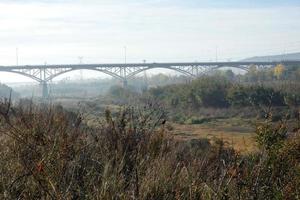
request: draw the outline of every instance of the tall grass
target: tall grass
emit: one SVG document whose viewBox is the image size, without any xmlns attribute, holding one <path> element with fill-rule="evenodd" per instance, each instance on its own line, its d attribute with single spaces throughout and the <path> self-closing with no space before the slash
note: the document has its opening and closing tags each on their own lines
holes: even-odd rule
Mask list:
<svg viewBox="0 0 300 200">
<path fill-rule="evenodd" d="M 141 108 L 126 107 L 114 116 L 107 110 L 104 117 L 105 121 L 100 124 L 99 128 L 92 128 L 85 125 L 80 114 L 65 111 L 62 107 L 56 106 L 34 105 L 30 102 L 23 102 L 16 106 L 12 106 L 10 101 L 2 101 L 0 105 L 0 199 L 300 199 L 300 190 L 300 138 L 296 133 L 299 129 L 294 129 L 294 136 L 287 135 L 288 129 L 281 125 L 274 127 L 267 123 L 259 125 L 257 129 L 257 139 L 262 147 L 259 153 L 246 156 L 239 155 L 232 149 L 225 147 L 222 141 L 218 141 L 213 144 L 206 140 L 192 140 L 188 142 L 177 141 L 165 132 L 165 115 L 161 108 L 153 102 Z"/>
</svg>

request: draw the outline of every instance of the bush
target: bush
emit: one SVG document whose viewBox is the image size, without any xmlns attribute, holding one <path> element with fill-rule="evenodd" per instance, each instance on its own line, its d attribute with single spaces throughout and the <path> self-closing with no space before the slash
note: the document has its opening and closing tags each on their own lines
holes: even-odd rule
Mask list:
<svg viewBox="0 0 300 200">
<path fill-rule="evenodd" d="M 119 86 L 113 86 L 109 89 L 108 93 L 108 97 L 109 96 L 118 104 L 126 104 L 131 98 L 135 99 L 137 95 L 138 97 L 138 93 L 134 91 L 134 90 L 130 88 L 126 88 Z"/>
<path fill-rule="evenodd" d="M 297 199 L 300 193 L 299 189 L 295 189 L 300 187 L 300 173 L 299 175 L 300 167 L 299 153 L 300 141 L 300 132 L 294 136 L 287 138 L 288 129 L 285 123 L 280 123 L 276 125 L 267 122 L 258 126 L 256 132 L 257 135 L 256 138 L 262 150 L 260 162 L 261 164 L 260 171 L 252 175 L 257 177 L 257 188 L 262 188 L 262 190 L 258 196 L 261 199 Z"/>
<path fill-rule="evenodd" d="M 196 95 L 196 99 L 198 99 L 199 100 L 198 105 L 199 104 L 205 107 L 215 107 L 219 108 L 226 107 L 229 105 L 227 100 L 226 97 L 228 88 L 232 87 L 231 86 L 231 83 L 224 78 L 220 77 L 204 77 L 199 79 L 198 79 L 192 83 L 191 88 L 192 86 L 192 90 L 190 94 L 191 95 Z"/>
<path fill-rule="evenodd" d="M 212 121 L 208 118 L 202 118 L 192 117 L 186 120 L 186 124 L 201 124 L 206 123 Z"/>
<path fill-rule="evenodd" d="M 227 98 L 229 102 L 232 106 L 281 106 L 285 105 L 284 96 L 281 92 L 275 91 L 274 89 L 261 86 L 252 86 L 244 87 L 246 86 L 237 85 L 237 86 L 230 88 L 227 95 Z"/>
</svg>

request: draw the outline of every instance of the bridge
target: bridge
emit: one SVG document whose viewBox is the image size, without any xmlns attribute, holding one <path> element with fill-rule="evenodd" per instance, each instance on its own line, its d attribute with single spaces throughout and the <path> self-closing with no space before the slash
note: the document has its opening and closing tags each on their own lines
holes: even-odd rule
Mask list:
<svg viewBox="0 0 300 200">
<path fill-rule="evenodd" d="M 58 76 L 72 71 L 85 69 L 88 70 L 92 70 L 104 73 L 122 81 L 125 86 L 127 84 L 127 80 L 141 72 L 151 69 L 158 68 L 171 69 L 191 77 L 197 77 L 211 72 L 214 70 L 225 67 L 237 68 L 245 71 L 249 71 L 251 67 L 255 67 L 258 69 L 273 67 L 279 64 L 287 66 L 295 65 L 300 66 L 300 61 L 283 61 L 279 62 L 195 62 L 173 63 L 148 63 L 114 64 L 73 64 L 51 65 L 34 65 L 12 66 L 0 66 L 0 71 L 14 73 L 22 75 L 30 78 L 38 82 L 42 85 L 42 90 L 43 98 L 48 98 L 48 82 Z"/>
</svg>

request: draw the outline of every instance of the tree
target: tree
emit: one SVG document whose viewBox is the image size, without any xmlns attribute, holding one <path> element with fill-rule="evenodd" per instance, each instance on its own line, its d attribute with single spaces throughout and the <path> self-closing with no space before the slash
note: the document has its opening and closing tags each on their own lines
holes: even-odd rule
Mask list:
<svg viewBox="0 0 300 200">
<path fill-rule="evenodd" d="M 248 94 L 246 88 L 242 86 L 238 85 L 233 87 L 228 90 L 227 98 L 230 104 L 234 106 L 249 106 L 250 104 Z"/>
<path fill-rule="evenodd" d="M 226 98 L 228 88 L 230 88 L 232 84 L 227 80 L 223 77 L 203 77 L 193 82 L 192 86 L 193 94 L 197 96 L 195 98 L 200 100 L 201 105 L 207 107 L 227 107 L 229 104 Z"/>
<path fill-rule="evenodd" d="M 299 67 L 296 72 L 296 74 L 295 72 L 297 80 L 299 80 L 300 78 L 300 67 Z"/>
<path fill-rule="evenodd" d="M 281 79 L 283 76 L 286 69 L 285 68 L 282 64 L 278 64 L 274 69 L 274 75 L 277 79 Z"/>
<path fill-rule="evenodd" d="M 230 70 L 226 70 L 225 73 L 225 77 L 229 80 L 234 80 L 235 76 L 235 75 L 231 69 Z"/>
<path fill-rule="evenodd" d="M 251 65 L 249 69 L 249 71 L 246 75 L 248 76 L 250 81 L 253 82 L 253 81 L 257 81 L 257 72 L 258 74 L 257 66 L 255 65 Z"/>
</svg>

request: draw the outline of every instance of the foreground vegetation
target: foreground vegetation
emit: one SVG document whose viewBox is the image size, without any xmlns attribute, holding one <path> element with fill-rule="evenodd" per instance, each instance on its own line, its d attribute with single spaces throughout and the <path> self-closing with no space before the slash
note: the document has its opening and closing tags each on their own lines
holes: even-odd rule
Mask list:
<svg viewBox="0 0 300 200">
<path fill-rule="evenodd" d="M 147 79 L 148 83 L 161 84 L 147 90 L 147 82 L 139 89 L 131 87 L 125 88 L 114 86 L 108 89 L 108 95 L 78 103 L 71 98 L 66 101 L 66 107 L 40 104 L 25 100 L 12 105 L 11 101 L 3 100 L 0 105 L 0 199 L 300 199 L 300 86 L 297 68 L 288 69 L 278 65 L 274 70 L 270 69 L 260 72 L 253 70 L 242 76 L 228 71 L 192 81 L 186 81 L 181 76 L 175 80 L 159 75 L 157 80 Z M 5 86 L 5 97 L 14 97 Z M 244 147 L 249 149 L 245 152 L 239 151 Z M 77 94 L 78 88 L 69 92 Z M 73 109 L 79 106 L 80 113 Z M 136 85 L 143 80 L 136 79 Z M 167 85 L 176 81 L 177 85 Z"/>
<path fill-rule="evenodd" d="M 10 101 L 5 101 L 0 104 L 1 123 L 0 128 L 1 135 L 0 140 L 0 199 L 300 199 L 300 143 L 299 122 L 290 128 L 284 121 L 275 124 L 267 120 L 256 127 L 256 139 L 260 147 L 260 151 L 246 155 L 240 155 L 230 148 L 226 147 L 221 140 L 208 141 L 207 139 L 197 139 L 189 141 L 178 141 L 166 132 L 166 117 L 160 106 L 152 101 L 140 108 L 124 107 L 117 113 L 106 111 L 97 128 L 88 127 L 83 121 L 82 115 L 66 111 L 60 106 L 33 105 L 30 101 L 22 101 L 18 106 L 12 106 Z"/>
</svg>

